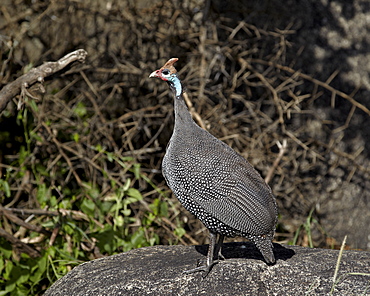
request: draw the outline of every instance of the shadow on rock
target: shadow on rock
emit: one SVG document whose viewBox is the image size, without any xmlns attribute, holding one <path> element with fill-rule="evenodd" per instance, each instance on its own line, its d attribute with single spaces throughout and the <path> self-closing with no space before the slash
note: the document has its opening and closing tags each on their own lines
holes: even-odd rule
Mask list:
<svg viewBox="0 0 370 296">
<path fill-rule="evenodd" d="M 237 242 L 233 243 L 224 243 L 222 249 L 222 255 L 226 258 L 224 259 L 236 258 L 255 259 L 264 261 L 263 257 L 255 245 L 251 242 Z M 295 251 L 291 249 L 285 247 L 277 243 L 273 243 L 274 247 L 274 253 L 276 260 L 285 260 L 289 259 L 295 255 Z M 200 253 L 207 257 L 208 245 L 199 245 L 194 248 Z"/>
</svg>

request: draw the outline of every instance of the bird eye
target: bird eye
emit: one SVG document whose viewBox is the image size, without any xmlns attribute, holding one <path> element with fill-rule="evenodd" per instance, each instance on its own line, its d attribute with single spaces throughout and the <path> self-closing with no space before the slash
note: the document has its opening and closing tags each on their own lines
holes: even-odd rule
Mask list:
<svg viewBox="0 0 370 296">
<path fill-rule="evenodd" d="M 166 69 L 165 69 L 161 72 L 165 75 L 166 75 L 170 74 L 170 70 Z"/>
</svg>

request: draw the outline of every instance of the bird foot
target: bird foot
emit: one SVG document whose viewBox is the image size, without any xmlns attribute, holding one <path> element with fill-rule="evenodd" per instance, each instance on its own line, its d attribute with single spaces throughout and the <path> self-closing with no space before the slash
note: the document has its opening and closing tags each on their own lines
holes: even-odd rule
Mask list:
<svg viewBox="0 0 370 296">
<path fill-rule="evenodd" d="M 222 252 L 219 252 L 218 257 L 218 258 L 222 260 L 226 260 L 226 258 L 220 253 Z"/>
<path fill-rule="evenodd" d="M 211 264 L 207 265 L 205 265 L 199 266 L 193 269 L 184 271 L 183 274 L 189 274 L 202 271 L 204 272 L 203 277 L 204 278 L 208 275 L 211 270 L 213 266 L 219 262 L 219 260 L 214 260 Z"/>
</svg>

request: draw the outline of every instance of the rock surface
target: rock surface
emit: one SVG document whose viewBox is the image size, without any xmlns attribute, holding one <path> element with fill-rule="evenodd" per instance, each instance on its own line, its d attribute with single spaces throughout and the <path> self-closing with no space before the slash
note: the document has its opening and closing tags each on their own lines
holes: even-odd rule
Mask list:
<svg viewBox="0 0 370 296">
<path fill-rule="evenodd" d="M 45 296 L 92 295 L 98 296 L 107 295 L 278 295 L 328 295 L 333 285 L 333 277 L 338 257 L 339 251 L 323 249 L 312 249 L 295 246 L 284 246 L 274 243 L 277 262 L 274 266 L 269 266 L 263 261 L 262 257 L 253 244 L 249 243 L 229 243 L 224 245 L 223 254 L 226 258 L 214 267 L 206 278 L 202 278 L 202 273 L 197 273 L 186 275 L 181 273 L 185 270 L 194 268 L 200 258 L 204 260 L 208 245 L 198 246 L 157 246 L 138 249 L 124 253 L 95 260 L 79 265 L 58 281 L 46 292 Z M 333 295 L 370 295 L 370 275 L 351 275 L 347 273 L 370 273 L 370 252 L 358 251 L 344 251 L 341 262 Z"/>
</svg>

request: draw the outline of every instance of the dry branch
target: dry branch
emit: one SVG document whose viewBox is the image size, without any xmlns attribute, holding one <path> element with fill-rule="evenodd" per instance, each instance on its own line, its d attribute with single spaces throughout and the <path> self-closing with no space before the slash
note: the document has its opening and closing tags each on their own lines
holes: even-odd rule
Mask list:
<svg viewBox="0 0 370 296">
<path fill-rule="evenodd" d="M 33 231 L 48 235 L 51 233 L 42 227 L 40 226 L 36 226 L 26 222 L 19 218 L 15 215 L 13 214 L 5 208 L 0 205 L 0 215 L 4 215 L 6 217 L 11 221 L 16 224 L 32 231 Z"/>
<path fill-rule="evenodd" d="M 73 62 L 77 61 L 84 62 L 87 55 L 87 51 L 80 49 L 66 55 L 57 61 L 55 62 L 47 62 L 40 66 L 32 69 L 27 73 L 23 75 L 14 81 L 6 85 L 0 92 L 0 112 L 2 112 L 13 97 L 17 96 L 20 92 L 28 88 L 32 85 L 37 82 L 43 83 L 44 79 L 49 76 L 61 70 Z"/>
<path fill-rule="evenodd" d="M 105 227 L 104 226 L 104 225 L 95 219 L 89 217 L 85 214 L 83 212 L 74 210 L 58 209 L 58 211 L 54 211 L 39 209 L 26 209 L 8 208 L 4 208 L 0 207 L 0 214 L 2 210 L 5 211 L 12 213 L 17 213 L 23 215 L 35 215 L 56 216 L 71 216 L 73 219 L 78 220 L 83 220 L 88 221 L 92 220 L 95 224 L 101 228 Z"/>
<path fill-rule="evenodd" d="M 341 91 L 340 91 L 329 85 L 329 83 L 337 73 L 335 71 L 329 78 L 326 82 L 323 82 L 314 78 L 313 78 L 309 75 L 302 73 L 291 68 L 286 66 L 280 65 L 270 61 L 266 61 L 259 59 L 251 59 L 251 62 L 255 62 L 261 64 L 272 66 L 285 71 L 289 73 L 297 75 L 304 79 L 309 81 L 313 83 L 326 89 L 332 93 L 332 98 L 336 96 L 337 95 L 347 100 L 354 106 L 355 106 L 363 111 L 368 115 L 370 115 L 370 110 L 362 104 L 358 102 L 349 95 Z"/>
<path fill-rule="evenodd" d="M 4 229 L 0 228 L 0 236 L 5 238 L 7 240 L 15 247 L 21 252 L 27 253 L 30 257 L 35 258 L 39 256 L 40 256 L 39 252 L 21 241 L 8 233 L 7 233 Z"/>
<path fill-rule="evenodd" d="M 284 138 L 283 143 L 277 142 L 277 146 L 279 147 L 279 153 L 273 164 L 273 165 L 269 170 L 265 178 L 265 182 L 268 184 L 271 180 L 275 170 L 279 164 L 284 154 L 287 150 L 287 140 L 285 139 Z"/>
</svg>

